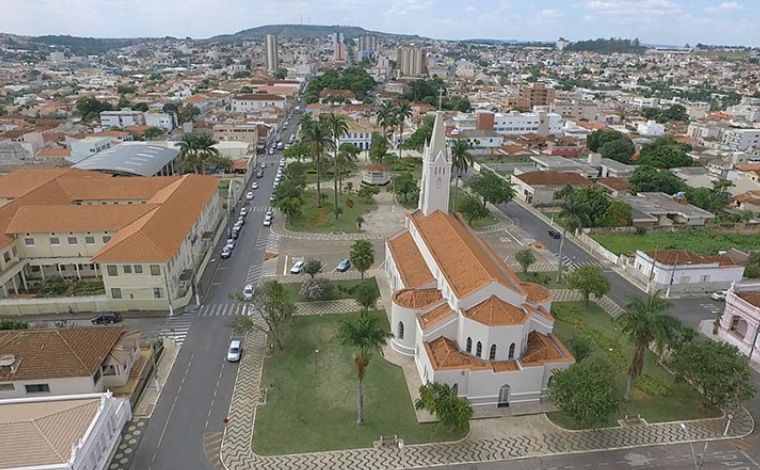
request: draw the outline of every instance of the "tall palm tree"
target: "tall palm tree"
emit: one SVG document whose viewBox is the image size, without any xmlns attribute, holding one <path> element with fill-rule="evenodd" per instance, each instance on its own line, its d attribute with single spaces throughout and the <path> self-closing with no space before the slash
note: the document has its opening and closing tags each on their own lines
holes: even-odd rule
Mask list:
<svg viewBox="0 0 760 470">
<path fill-rule="evenodd" d="M 629 401 L 635 381 L 640 375 L 643 369 L 646 350 L 653 342 L 658 353 L 662 352 L 663 348 L 674 340 L 681 328 L 681 321 L 665 313 L 671 307 L 671 303 L 662 298 L 660 291 L 655 291 L 645 298 L 641 297 L 632 298 L 626 307 L 626 311 L 617 320 L 622 327 L 622 331 L 634 342 L 634 352 L 628 372 L 627 383 L 623 401 Z"/>
<path fill-rule="evenodd" d="M 196 147 L 196 136 L 193 134 L 184 134 L 178 145 L 180 150 L 179 157 L 179 164 L 182 169 L 186 171 L 191 170 L 195 173 L 198 173 L 198 165 Z"/>
<path fill-rule="evenodd" d="M 196 136 L 195 145 L 195 151 L 197 154 L 200 166 L 201 174 L 205 174 L 207 166 L 216 164 L 221 162 L 219 150 L 212 145 L 218 144 L 217 143 L 210 134 L 202 133 Z"/>
<path fill-rule="evenodd" d="M 332 142 L 330 146 L 333 150 L 334 176 L 334 211 L 336 220 L 339 216 L 338 193 L 339 187 L 339 161 L 338 157 L 339 149 L 339 139 L 348 133 L 348 123 L 345 118 L 337 116 L 332 112 L 327 118 L 328 125 Z"/>
<path fill-rule="evenodd" d="M 565 240 L 568 230 L 574 233 L 578 230 L 589 225 L 590 221 L 590 216 L 588 207 L 577 200 L 573 198 L 567 197 L 561 206 L 561 210 L 559 217 L 563 224 L 563 232 L 561 238 L 558 256 L 559 258 L 557 280 L 561 280 L 563 268 L 563 249 Z"/>
<path fill-rule="evenodd" d="M 469 153 L 470 147 L 469 143 L 464 139 L 457 139 L 451 146 L 450 151 L 452 162 L 452 168 L 457 171 L 457 175 L 454 175 L 455 181 L 455 188 L 458 188 L 459 181 L 464 174 L 466 174 L 473 161 L 472 155 Z M 455 194 L 455 207 L 456 205 L 456 193 Z"/>
<path fill-rule="evenodd" d="M 393 104 L 388 101 L 384 101 L 379 107 L 377 113 L 377 118 L 376 120 L 377 124 L 381 126 L 383 132 L 383 136 L 387 138 L 387 131 L 389 127 L 395 126 L 395 108 Z"/>
<path fill-rule="evenodd" d="M 399 147 L 398 151 L 399 153 L 398 157 L 400 160 L 401 156 L 403 139 L 403 133 L 405 120 L 412 116 L 412 110 L 408 102 L 404 101 L 398 103 L 395 109 L 395 113 L 396 123 L 399 128 Z"/>
<path fill-rule="evenodd" d="M 332 139 L 325 118 L 321 115 L 317 121 L 306 117 L 302 120 L 301 126 L 303 143 L 308 147 L 311 157 L 315 164 L 316 170 L 317 200 L 317 207 L 321 208 L 322 204 L 321 193 L 321 159 L 324 153 L 325 149 L 331 145 Z"/>
<path fill-rule="evenodd" d="M 354 358 L 358 382 L 357 387 L 357 424 L 364 424 L 364 378 L 373 352 L 378 351 L 382 354 L 380 349 L 391 335 L 381 326 L 379 317 L 363 313 L 358 317 L 343 321 L 340 326 L 339 337 L 342 343 L 357 348 Z"/>
</svg>

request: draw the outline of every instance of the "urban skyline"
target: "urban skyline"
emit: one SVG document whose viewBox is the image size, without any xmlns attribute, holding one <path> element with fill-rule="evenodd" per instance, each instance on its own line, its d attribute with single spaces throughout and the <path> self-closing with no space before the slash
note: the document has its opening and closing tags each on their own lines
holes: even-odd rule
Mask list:
<svg viewBox="0 0 760 470">
<path fill-rule="evenodd" d="M 4 14 L 0 20 L 0 32 L 26 35 L 63 34 L 88 37 L 161 37 L 165 36 L 205 38 L 267 24 L 352 24 L 368 29 L 404 34 L 419 34 L 430 38 L 455 40 L 477 38 L 547 41 L 562 36 L 574 41 L 600 37 L 639 37 L 643 43 L 677 45 L 701 43 L 712 44 L 756 46 L 758 42 L 754 27 L 760 19 L 760 10 L 752 7 L 751 1 L 681 0 L 585 0 L 571 4 L 554 0 L 539 0 L 528 5 L 505 0 L 489 0 L 482 2 L 434 2 L 427 0 L 381 2 L 377 0 L 341 0 L 331 3 L 330 8 L 298 0 L 260 1 L 254 11 L 248 3 L 237 0 L 216 0 L 210 8 L 207 2 L 173 0 L 157 3 L 140 0 L 75 0 L 74 5 L 38 0 L 34 8 L 23 0 L 2 0 Z M 375 6 L 381 14 L 367 15 Z M 175 19 L 167 25 L 166 18 Z"/>
</svg>

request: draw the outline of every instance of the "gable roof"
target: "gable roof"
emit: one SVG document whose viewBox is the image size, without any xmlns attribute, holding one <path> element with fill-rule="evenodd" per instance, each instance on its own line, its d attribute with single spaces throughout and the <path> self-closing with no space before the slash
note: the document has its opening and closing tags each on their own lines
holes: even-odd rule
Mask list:
<svg viewBox="0 0 760 470">
<path fill-rule="evenodd" d="M 575 359 L 558 338 L 552 334 L 545 335 L 536 331 L 533 331 L 528 334 L 526 349 L 520 359 L 520 363 L 527 366 L 542 365 L 546 363 L 561 362 L 574 362 Z"/>
<path fill-rule="evenodd" d="M 491 296 L 486 300 L 463 312 L 464 316 L 480 323 L 490 326 L 495 326 L 518 325 L 524 323 L 528 315 L 522 309 L 510 304 L 495 296 Z"/>
<path fill-rule="evenodd" d="M 151 205 L 42 205 L 38 206 L 25 206 L 19 207 L 6 229 L 6 233 L 45 233 L 115 231 L 119 230 L 155 207 Z"/>
<path fill-rule="evenodd" d="M 0 381 L 35 380 L 92 376 L 99 368 L 119 339 L 127 331 L 122 327 L 85 327 L 54 330 L 20 330 L 0 331 L 0 355 L 14 355 L 17 366 L 13 372 L 10 367 L 0 367 Z"/>
<path fill-rule="evenodd" d="M 437 210 L 426 216 L 418 210 L 408 216 L 438 264 L 442 273 L 457 296 L 461 298 L 494 281 L 520 294 L 524 294 L 517 278 L 511 270 L 484 240 L 475 234 L 459 219 L 447 213 Z"/>
<path fill-rule="evenodd" d="M 422 286 L 433 281 L 434 279 L 411 234 L 406 230 L 390 238 L 387 242 L 402 281 L 406 287 L 414 288 Z"/>
</svg>

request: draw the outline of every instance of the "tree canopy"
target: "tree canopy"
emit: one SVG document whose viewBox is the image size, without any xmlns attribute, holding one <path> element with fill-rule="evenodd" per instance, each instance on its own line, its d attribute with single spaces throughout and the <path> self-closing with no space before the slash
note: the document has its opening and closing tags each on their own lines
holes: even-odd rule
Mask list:
<svg viewBox="0 0 760 470">
<path fill-rule="evenodd" d="M 610 283 L 608 278 L 604 276 L 601 270 L 595 266 L 590 265 L 586 265 L 578 268 L 566 276 L 566 282 L 570 288 L 579 291 L 583 297 L 586 304 L 589 303 L 591 294 L 599 300 L 610 291 Z"/>
<path fill-rule="evenodd" d="M 333 69 L 329 70 L 323 74 L 312 79 L 307 86 L 304 96 L 307 103 L 313 103 L 318 101 L 320 92 L 324 89 L 334 89 L 349 90 L 353 92 L 359 100 L 363 100 L 367 97 L 368 93 L 375 87 L 375 83 L 371 76 L 363 68 L 357 67 L 350 67 L 343 69 Z"/>
<path fill-rule="evenodd" d="M 443 426 L 450 427 L 456 429 L 465 429 L 468 425 L 470 418 L 472 417 L 473 411 L 467 399 L 458 397 L 457 392 L 446 384 L 434 382 L 430 382 L 419 387 L 419 397 L 415 402 L 415 407 L 419 410 L 425 410 L 432 414 L 436 415 Z"/>
<path fill-rule="evenodd" d="M 687 187 L 685 183 L 669 171 L 659 169 L 649 165 L 641 165 L 635 169 L 629 180 L 630 188 L 633 193 L 644 192 L 661 192 L 672 195 L 678 192 L 686 191 Z"/>
<path fill-rule="evenodd" d="M 496 205 L 510 201 L 515 195 L 515 191 L 509 182 L 498 175 L 490 171 L 484 171 L 470 179 L 469 185 L 473 192 L 482 198 L 484 208 L 488 202 Z"/>
<path fill-rule="evenodd" d="M 632 141 L 620 132 L 613 130 L 596 130 L 587 136 L 587 146 L 591 152 L 600 152 L 602 157 L 612 159 L 626 164 L 630 163 L 631 158 L 635 151 L 635 147 Z"/>
<path fill-rule="evenodd" d="M 664 123 L 672 121 L 678 121 L 689 122 L 689 117 L 686 109 L 683 105 L 675 104 L 666 109 L 648 108 L 644 108 L 641 114 L 648 119 L 652 119 L 660 123 Z"/>
<path fill-rule="evenodd" d="M 592 355 L 575 364 L 567 370 L 556 372 L 554 376 L 554 382 L 549 391 L 550 398 L 560 411 L 580 425 L 597 427 L 606 424 L 617 412 L 620 404 L 616 385 L 614 379 L 616 372 L 613 366 L 607 359 L 600 355 Z"/>
<path fill-rule="evenodd" d="M 691 146 L 678 142 L 670 135 L 657 138 L 653 143 L 644 145 L 641 150 L 639 160 L 640 165 L 650 165 L 657 168 L 666 169 L 692 166 L 694 162 L 687 152 L 691 151 Z"/>
</svg>

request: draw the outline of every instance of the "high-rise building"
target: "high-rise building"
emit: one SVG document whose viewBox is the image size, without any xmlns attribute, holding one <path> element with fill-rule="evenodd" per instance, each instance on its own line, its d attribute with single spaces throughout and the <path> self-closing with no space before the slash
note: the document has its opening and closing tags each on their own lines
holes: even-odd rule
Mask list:
<svg viewBox="0 0 760 470">
<path fill-rule="evenodd" d="M 377 50 L 377 36 L 369 34 L 366 34 L 358 37 L 358 46 L 359 58 L 362 60 L 369 60 L 374 58 Z"/>
<path fill-rule="evenodd" d="M 531 83 L 529 84 L 521 84 L 518 88 L 518 95 L 508 98 L 508 106 L 523 112 L 531 112 L 535 106 L 547 106 L 554 102 L 555 98 L 555 90 L 543 83 Z"/>
<path fill-rule="evenodd" d="M 411 46 L 407 47 L 400 47 L 398 51 L 398 66 L 400 76 L 407 77 L 419 77 L 423 75 L 425 70 L 425 51 L 422 47 L 416 46 Z"/>
<path fill-rule="evenodd" d="M 271 34 L 267 34 L 265 41 L 265 47 L 266 67 L 269 72 L 273 72 L 279 68 L 279 55 L 277 39 L 275 35 Z"/>
<path fill-rule="evenodd" d="M 339 32 L 335 32 L 331 34 L 333 44 L 334 56 L 334 62 L 346 62 L 348 58 L 347 55 L 347 50 L 344 41 L 344 37 L 343 33 Z"/>
</svg>

